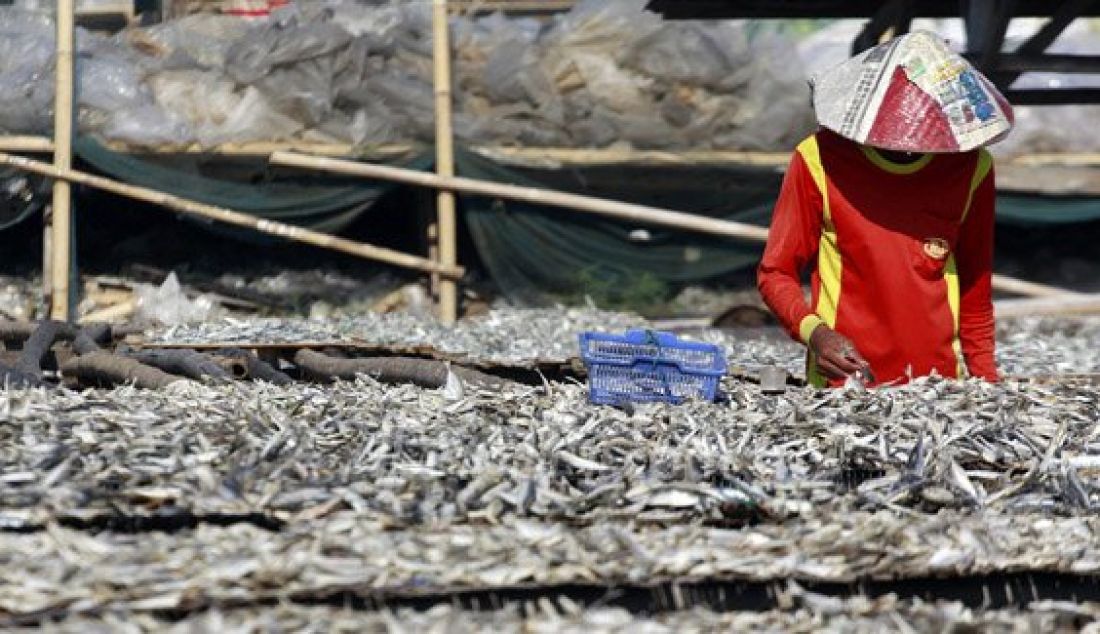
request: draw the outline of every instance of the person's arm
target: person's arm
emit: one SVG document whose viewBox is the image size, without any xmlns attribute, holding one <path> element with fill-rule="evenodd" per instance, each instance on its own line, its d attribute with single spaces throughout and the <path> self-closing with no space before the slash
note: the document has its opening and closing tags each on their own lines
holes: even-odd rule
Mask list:
<svg viewBox="0 0 1100 634">
<path fill-rule="evenodd" d="M 803 294 L 801 276 L 811 259 L 816 255 L 821 235 L 823 211 L 822 196 L 801 154 L 796 152 L 790 162 L 773 213 L 768 241 L 757 274 L 757 286 L 765 302 L 790 336 L 807 344 L 814 328 L 824 322 L 810 310 Z"/>
<path fill-rule="evenodd" d="M 826 376 L 832 379 L 841 379 L 862 371 L 866 378 L 873 380 L 867 363 L 848 339 L 832 330 L 808 305 L 803 294 L 801 280 L 802 274 L 818 250 L 821 237 L 824 204 L 821 193 L 800 153 L 796 152 L 787 171 L 774 211 L 767 245 L 757 273 L 758 288 L 764 300 L 791 337 L 803 342 L 813 351 L 817 367 Z"/>
<path fill-rule="evenodd" d="M 960 289 L 960 341 L 967 368 L 971 376 L 980 377 L 989 381 L 997 381 L 999 377 L 994 357 L 995 341 L 995 329 L 991 289 L 995 214 L 995 178 L 991 163 L 989 171 L 974 191 L 969 211 L 961 227 L 956 249 L 956 259 Z"/>
</svg>

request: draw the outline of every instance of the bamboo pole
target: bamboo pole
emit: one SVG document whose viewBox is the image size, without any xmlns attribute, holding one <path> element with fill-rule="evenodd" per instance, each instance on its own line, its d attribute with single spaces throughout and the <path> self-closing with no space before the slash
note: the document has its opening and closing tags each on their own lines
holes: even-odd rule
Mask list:
<svg viewBox="0 0 1100 634">
<path fill-rule="evenodd" d="M 658 166 L 695 166 L 699 165 L 771 167 L 782 171 L 790 161 L 790 152 L 741 151 L 733 150 L 643 150 L 614 148 L 525 147 L 481 145 L 470 148 L 475 152 L 496 161 L 530 164 L 584 166 L 637 165 Z M 408 156 L 418 149 L 415 145 L 397 143 L 374 146 L 359 151 L 353 144 L 294 141 L 263 141 L 228 143 L 212 146 L 203 146 L 196 143 L 141 146 L 110 140 L 104 144 L 112 151 L 135 154 L 206 154 L 218 156 L 267 156 L 276 151 L 289 151 L 305 154 L 340 157 L 385 158 Z M 998 167 L 1037 168 L 1079 168 L 1086 169 L 1100 167 L 1100 153 L 1043 153 L 1022 155 L 998 160 Z M 26 135 L 0 135 L 0 152 L 51 153 L 54 148 L 52 138 Z"/>
<path fill-rule="evenodd" d="M 1029 297 L 1044 298 L 1060 297 L 1064 298 L 1080 296 L 1075 292 L 1041 283 L 1031 282 L 993 273 L 992 280 L 992 287 L 996 290 Z"/>
<path fill-rule="evenodd" d="M 259 232 L 398 266 L 455 277 L 460 277 L 465 271 L 459 266 L 446 266 L 429 260 L 390 249 L 358 242 L 275 221 L 261 219 L 242 213 L 219 207 L 204 204 L 154 190 L 135 186 L 74 170 L 61 168 L 22 157 L 0 153 L 0 164 L 58 179 L 86 185 L 116 194 L 166 207 L 187 215 L 197 216 L 251 229 Z"/>
<path fill-rule="evenodd" d="M 503 198 L 535 204 L 562 207 L 576 211 L 642 223 L 658 225 L 724 237 L 763 242 L 767 240 L 768 229 L 753 225 L 653 207 L 574 194 L 459 177 L 445 177 L 407 169 L 322 157 L 306 156 L 288 152 L 277 152 L 272 155 L 270 161 L 274 164 L 393 181 L 478 195 Z M 1078 295 L 1057 287 L 1025 281 L 1002 275 L 993 275 L 992 286 L 996 290 L 1033 297 L 1070 297 Z"/>
<path fill-rule="evenodd" d="M 1044 315 L 1054 316 L 1094 314 L 1100 314 L 1100 294 L 1082 294 L 1073 296 L 1049 297 L 999 300 L 995 302 L 995 313 L 998 318 L 1007 318 Z"/>
<path fill-rule="evenodd" d="M 54 149 L 54 145 L 51 138 L 38 136 L 16 135 L 9 135 L 5 136 L 0 136 L 0 151 L 13 152 L 52 153 Z"/>
<path fill-rule="evenodd" d="M 454 177 L 454 161 L 452 115 L 452 90 L 451 55 L 447 8 L 447 0 L 433 0 L 433 65 L 434 69 L 436 169 L 438 175 L 445 177 Z M 456 205 L 454 192 L 440 188 L 437 194 L 438 261 L 444 268 L 457 265 L 457 246 Z M 441 279 L 434 285 L 438 290 L 438 316 L 445 323 L 454 323 L 457 318 L 457 282 L 452 279 Z"/>
<path fill-rule="evenodd" d="M 484 181 L 461 177 L 447 177 L 407 169 L 321 157 L 314 157 L 278 151 L 271 156 L 271 163 L 278 165 L 314 169 L 330 172 L 399 182 L 486 196 L 503 198 L 535 204 L 562 207 L 582 212 L 649 224 L 665 226 L 715 235 L 761 242 L 766 241 L 768 233 L 766 228 L 748 224 L 663 209 L 654 207 L 550 190 Z"/>
<path fill-rule="evenodd" d="M 58 0 L 56 22 L 57 33 L 54 138 L 54 165 L 59 169 L 70 169 L 72 160 L 72 150 L 74 79 L 73 46 L 74 34 L 74 0 Z M 43 280 L 49 279 L 50 306 L 49 311 L 51 318 L 66 321 L 70 318 L 69 293 L 69 281 L 71 270 L 71 204 L 72 200 L 70 183 L 60 179 L 54 182 L 49 230 L 50 264 L 49 271 L 43 271 Z"/>
</svg>

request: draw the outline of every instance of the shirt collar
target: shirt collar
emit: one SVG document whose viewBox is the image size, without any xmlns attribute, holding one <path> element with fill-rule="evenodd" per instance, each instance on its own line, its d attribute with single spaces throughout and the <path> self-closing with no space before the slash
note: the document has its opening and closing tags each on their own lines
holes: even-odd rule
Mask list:
<svg viewBox="0 0 1100 634">
<path fill-rule="evenodd" d="M 908 163 L 898 163 L 891 161 L 885 157 L 874 148 L 866 145 L 860 145 L 861 149 L 866 157 L 874 164 L 878 167 L 890 173 L 903 175 L 915 173 L 927 165 L 933 158 L 935 154 L 929 153 L 925 153 L 915 161 Z"/>
</svg>

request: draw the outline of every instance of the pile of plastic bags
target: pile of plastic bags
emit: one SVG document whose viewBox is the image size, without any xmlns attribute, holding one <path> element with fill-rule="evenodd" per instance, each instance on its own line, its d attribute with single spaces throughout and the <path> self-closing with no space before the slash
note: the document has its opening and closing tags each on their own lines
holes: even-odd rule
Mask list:
<svg viewBox="0 0 1100 634">
<path fill-rule="evenodd" d="M 367 144 L 431 140 L 434 133 L 430 6 L 426 3 L 319 0 L 286 8 L 259 22 L 223 15 L 200 14 L 145 28 L 131 28 L 111 37 L 80 31 L 77 38 L 79 122 L 82 132 L 141 146 L 294 140 Z M 740 22 L 667 22 L 644 8 L 646 0 L 584 0 L 572 11 L 547 22 L 491 16 L 452 18 L 456 136 L 471 144 L 584 147 L 624 144 L 639 148 L 789 149 L 814 127 L 804 72 L 790 57 L 791 44 L 773 33 L 752 37 Z M 0 9 L 0 129 L 8 133 L 48 133 L 52 123 L 54 34 L 51 17 L 42 13 Z"/>
</svg>

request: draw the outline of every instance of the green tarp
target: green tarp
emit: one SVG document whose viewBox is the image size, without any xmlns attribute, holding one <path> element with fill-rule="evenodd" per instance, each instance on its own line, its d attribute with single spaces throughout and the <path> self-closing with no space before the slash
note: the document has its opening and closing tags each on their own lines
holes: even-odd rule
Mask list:
<svg viewBox="0 0 1100 634">
<path fill-rule="evenodd" d="M 291 176 L 268 177 L 256 182 L 245 183 L 201 173 L 194 159 L 182 170 L 179 157 L 173 158 L 178 163 L 170 167 L 152 160 L 109 150 L 92 139 L 82 138 L 73 145 L 75 154 L 93 168 L 118 180 L 187 198 L 198 202 L 227 208 L 263 218 L 307 227 L 320 231 L 334 233 L 343 230 L 380 197 L 394 188 L 394 184 L 312 174 L 303 171 Z M 431 168 L 432 160 L 423 156 L 410 163 L 409 167 L 415 169 Z"/>
<path fill-rule="evenodd" d="M 1025 226 L 1071 224 L 1091 222 L 1100 219 L 1100 198 L 1090 197 L 1055 196 L 1016 194 L 998 195 L 997 202 L 997 223 Z"/>
<path fill-rule="evenodd" d="M 598 296 L 606 305 L 617 297 L 629 301 L 657 294 L 678 284 L 715 278 L 753 266 L 759 255 L 760 245 L 613 221 L 562 209 L 465 196 L 461 198 L 463 216 L 482 263 L 505 292 L 516 299 L 539 303 L 559 297 L 576 297 L 584 293 Z M 79 158 L 94 169 L 119 180 L 262 217 L 333 233 L 345 228 L 392 188 L 393 184 L 302 173 L 274 172 L 252 166 L 252 172 L 264 175 L 254 183 L 205 168 L 203 160 L 173 158 L 171 163 L 114 152 L 89 139 L 80 139 L 74 149 Z M 460 175 L 506 183 L 542 187 L 629 201 L 766 226 L 782 176 L 772 169 L 745 167 L 671 166 L 653 167 L 624 166 L 550 169 L 519 168 L 503 165 L 472 153 L 459 151 L 456 168 Z M 1021 225 L 1043 225 L 1100 221 L 1100 198 L 1012 195 L 998 196 L 998 222 Z M 431 152 L 405 164 L 413 169 L 432 169 Z"/>
<path fill-rule="evenodd" d="M 537 304 L 562 296 L 593 295 L 602 305 L 643 302 L 654 299 L 676 284 L 718 277 L 755 264 L 760 250 L 757 244 L 624 223 L 564 209 L 533 206 L 516 202 L 463 197 L 463 214 L 479 254 L 493 278 L 510 297 Z M 781 177 L 771 170 L 691 167 L 630 168 L 612 167 L 554 170 L 520 170 L 505 167 L 471 153 L 458 153 L 456 169 L 461 175 L 487 180 L 575 192 L 674 209 L 708 216 L 766 225 Z"/>
</svg>

